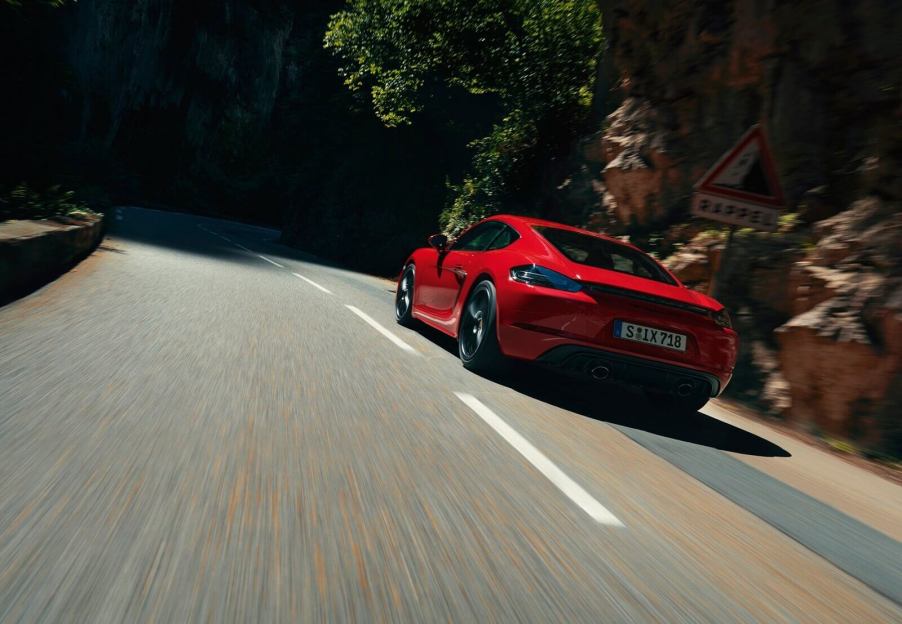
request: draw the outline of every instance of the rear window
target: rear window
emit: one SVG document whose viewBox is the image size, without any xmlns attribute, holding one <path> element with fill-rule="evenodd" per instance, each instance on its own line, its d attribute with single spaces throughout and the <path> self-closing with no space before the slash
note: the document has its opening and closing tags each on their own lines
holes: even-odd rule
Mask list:
<svg viewBox="0 0 902 624">
<path fill-rule="evenodd" d="M 534 229 L 571 261 L 593 267 L 620 272 L 668 284 L 675 285 L 674 280 L 653 260 L 643 253 L 630 247 L 609 241 L 587 234 L 546 226 L 535 226 Z"/>
</svg>

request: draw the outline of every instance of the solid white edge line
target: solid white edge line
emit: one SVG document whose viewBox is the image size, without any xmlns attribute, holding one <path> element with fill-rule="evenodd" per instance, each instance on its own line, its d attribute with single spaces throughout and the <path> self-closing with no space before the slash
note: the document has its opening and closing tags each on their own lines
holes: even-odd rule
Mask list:
<svg viewBox="0 0 902 624">
<path fill-rule="evenodd" d="M 331 291 L 308 278 L 304 276 L 297 273 L 291 273 L 296 277 L 301 279 L 320 290 L 325 293 L 332 295 L 332 291 Z"/>
<path fill-rule="evenodd" d="M 247 252 L 252 253 L 251 250 L 240 244 L 236 243 L 235 242 L 235 246 Z"/>
<path fill-rule="evenodd" d="M 380 324 L 364 312 L 352 305 L 345 304 L 347 308 L 353 312 L 371 326 L 401 349 L 410 353 L 418 355 L 416 350 Z"/>
<path fill-rule="evenodd" d="M 258 254 L 257 254 L 259 258 L 271 264 L 280 268 L 285 268 L 284 266 L 262 255 Z"/>
<path fill-rule="evenodd" d="M 623 527 L 624 524 L 587 492 L 562 471 L 540 451 L 481 402 L 472 395 L 455 391 L 457 397 L 479 416 L 558 488 L 591 517 L 598 522 L 605 525 Z"/>
</svg>

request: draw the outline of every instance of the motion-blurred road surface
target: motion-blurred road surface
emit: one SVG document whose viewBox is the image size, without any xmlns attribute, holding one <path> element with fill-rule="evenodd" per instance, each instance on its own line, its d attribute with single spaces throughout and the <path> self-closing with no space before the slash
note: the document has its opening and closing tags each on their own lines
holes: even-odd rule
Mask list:
<svg viewBox="0 0 902 624">
<path fill-rule="evenodd" d="M 0 309 L 0 623 L 19 622 L 717 622 L 902 622 L 902 487 L 716 407 L 684 420 L 649 413 L 638 397 L 562 380 L 528 368 L 494 381 L 463 370 L 450 342 L 424 329 L 411 331 L 394 325 L 392 283 L 331 267 L 278 244 L 276 231 L 194 216 L 123 207 L 101 249 L 70 273 L 30 296 Z"/>
</svg>

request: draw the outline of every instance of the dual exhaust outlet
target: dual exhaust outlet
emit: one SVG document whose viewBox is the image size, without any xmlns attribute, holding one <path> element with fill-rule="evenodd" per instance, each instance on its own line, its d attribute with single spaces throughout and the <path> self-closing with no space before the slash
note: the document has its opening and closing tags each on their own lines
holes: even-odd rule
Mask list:
<svg viewBox="0 0 902 624">
<path fill-rule="evenodd" d="M 590 373 L 593 378 L 600 381 L 611 379 L 612 372 L 609 365 L 602 363 L 590 368 Z M 695 384 L 690 381 L 683 380 L 677 383 L 674 389 L 675 394 L 681 398 L 688 397 L 694 393 L 695 389 Z"/>
</svg>

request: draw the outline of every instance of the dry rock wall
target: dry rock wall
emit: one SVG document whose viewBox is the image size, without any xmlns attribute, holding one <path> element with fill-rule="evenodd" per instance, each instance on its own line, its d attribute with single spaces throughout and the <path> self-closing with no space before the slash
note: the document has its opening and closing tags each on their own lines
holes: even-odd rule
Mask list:
<svg viewBox="0 0 902 624">
<path fill-rule="evenodd" d="M 792 3 L 754 0 L 598 0 L 604 15 L 607 46 L 603 70 L 609 111 L 599 131 L 582 141 L 579 166 L 596 174 L 582 177 L 582 198 L 591 197 L 586 223 L 643 240 L 643 233 L 654 231 L 669 265 L 689 286 L 707 291 L 722 262 L 720 298 L 733 309 L 743 336 L 743 350 L 733 393 L 765 404 L 783 417 L 825 435 L 852 441 L 869 451 L 902 455 L 902 413 L 899 340 L 902 333 L 902 131 L 902 22 L 897 3 L 886 0 L 804 0 Z M 729 255 L 723 258 L 724 236 L 717 225 L 687 217 L 693 183 L 755 122 L 766 127 L 787 198 L 786 216 L 777 234 L 740 232 Z"/>
</svg>

